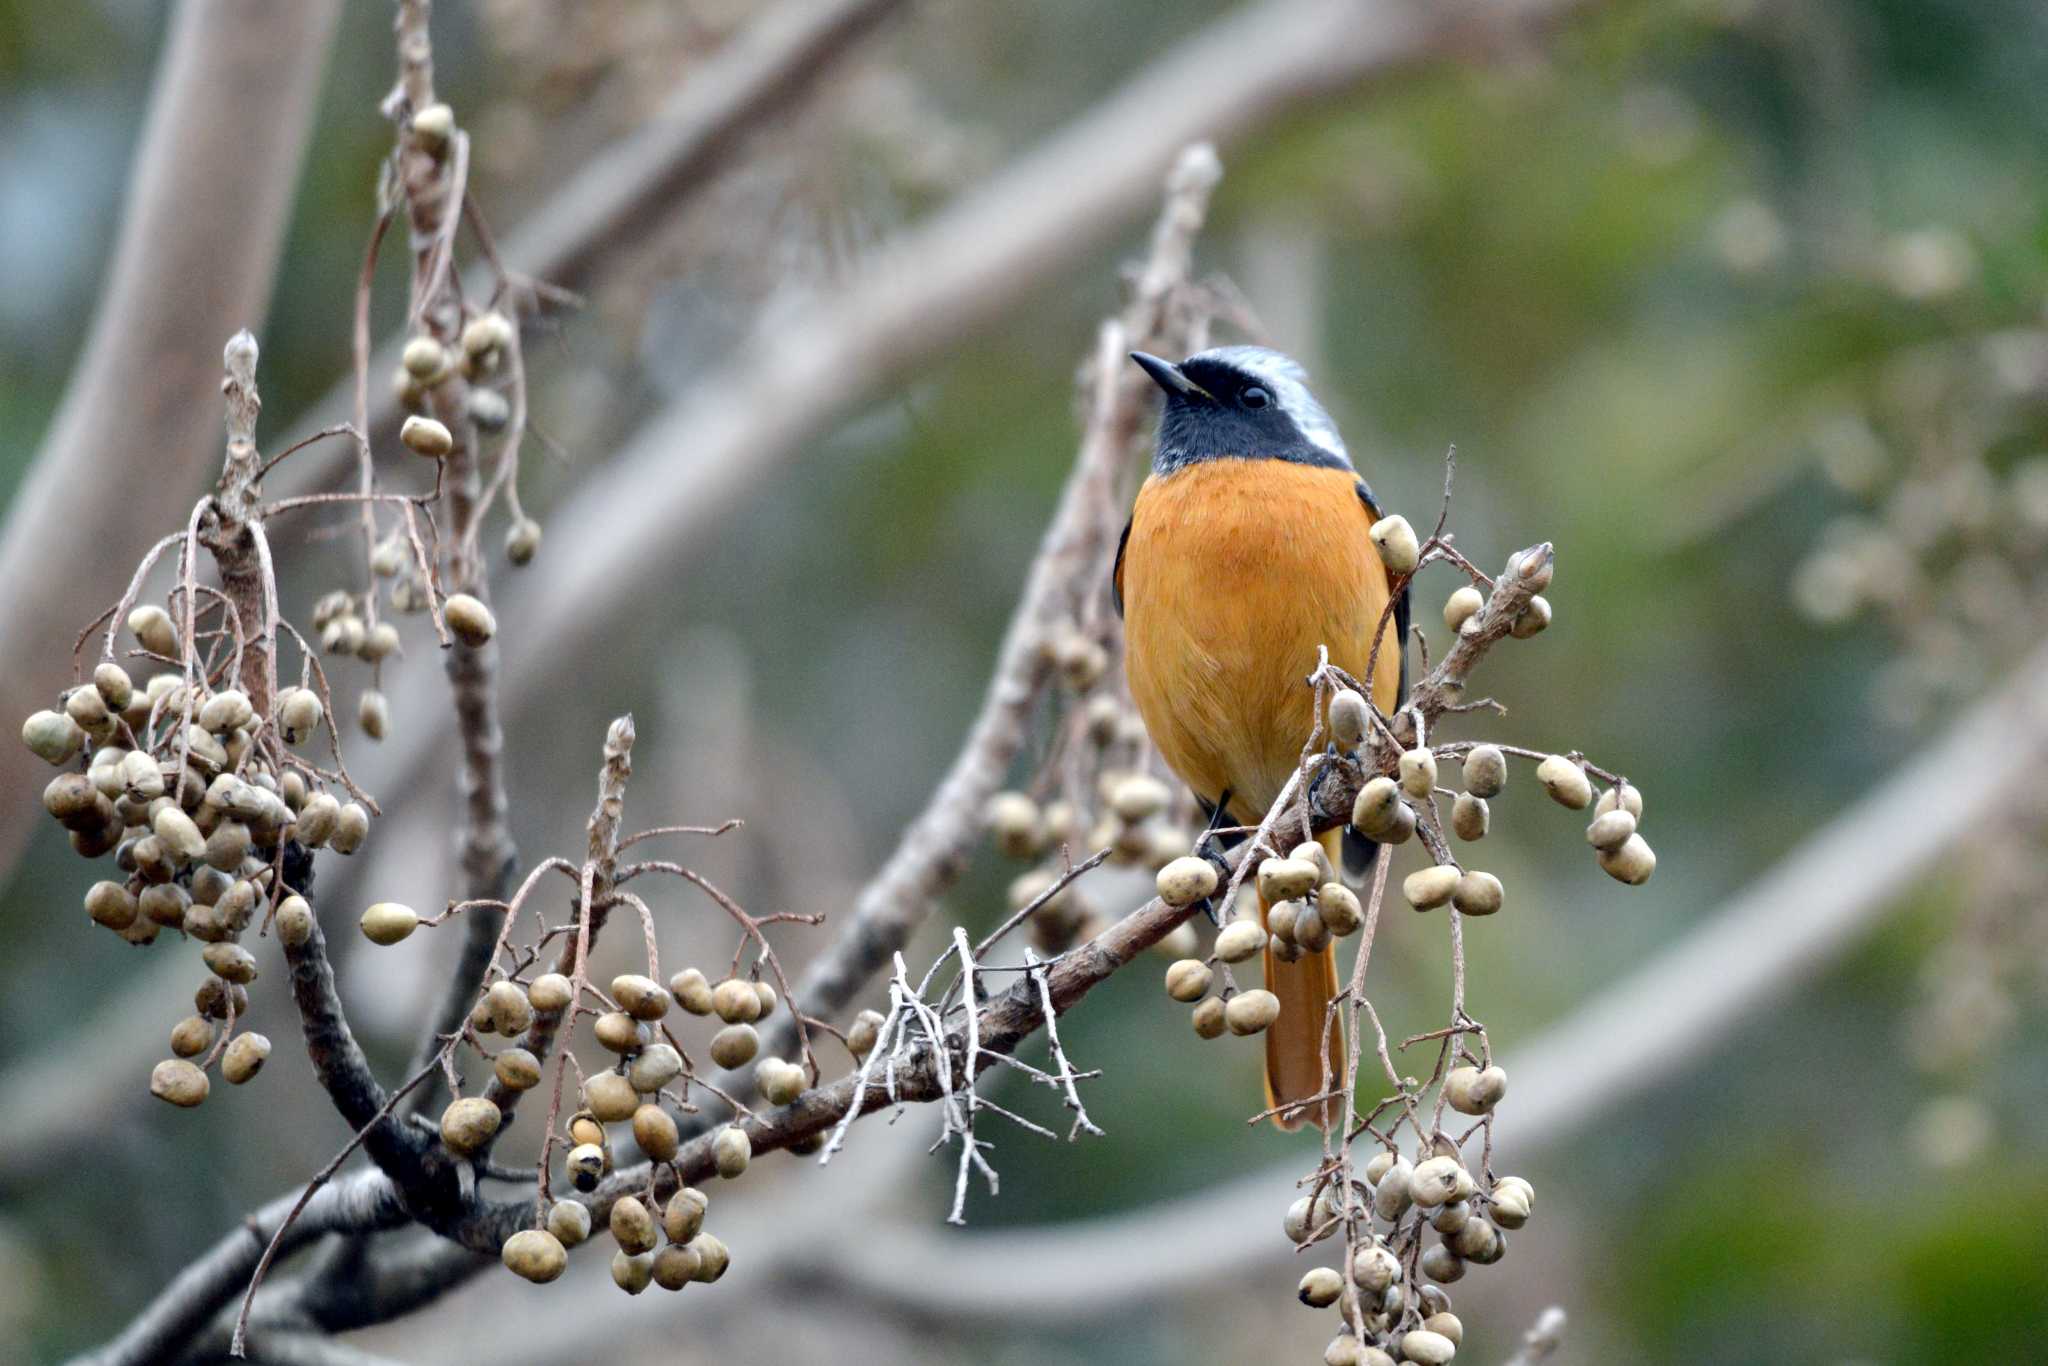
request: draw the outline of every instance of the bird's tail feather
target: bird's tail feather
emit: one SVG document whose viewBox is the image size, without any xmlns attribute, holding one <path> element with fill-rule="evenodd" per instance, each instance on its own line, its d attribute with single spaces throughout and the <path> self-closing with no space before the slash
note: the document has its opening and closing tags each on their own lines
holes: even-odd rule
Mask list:
<svg viewBox="0 0 2048 1366">
<path fill-rule="evenodd" d="M 1341 1090 L 1347 1067 L 1347 1054 L 1339 1024 L 1328 1019 L 1328 1007 L 1339 987 L 1334 944 L 1286 963 L 1275 956 L 1269 943 L 1264 955 L 1264 984 L 1280 1001 L 1280 1014 L 1266 1032 L 1265 1089 L 1269 1108 L 1307 1101 L 1330 1090 Z M 1319 1104 L 1309 1104 L 1275 1115 L 1275 1123 L 1284 1130 L 1296 1130 L 1309 1121 L 1326 1128 L 1341 1118 L 1342 1098 L 1334 1097 Z M 1323 835 L 1322 842 L 1334 865 L 1342 856 L 1338 830 Z M 1260 912 L 1262 923 L 1270 906 L 1261 895 Z"/>
</svg>

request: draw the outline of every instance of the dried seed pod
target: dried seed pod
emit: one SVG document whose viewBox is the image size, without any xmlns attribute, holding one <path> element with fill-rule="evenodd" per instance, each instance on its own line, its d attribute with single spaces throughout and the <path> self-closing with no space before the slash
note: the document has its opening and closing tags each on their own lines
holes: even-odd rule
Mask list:
<svg viewBox="0 0 2048 1366">
<path fill-rule="evenodd" d="M 697 1249 L 684 1244 L 669 1243 L 654 1254 L 652 1273 L 654 1283 L 669 1291 L 679 1291 L 695 1280 L 701 1265 L 701 1256 Z"/>
<path fill-rule="evenodd" d="M 484 357 L 507 348 L 513 340 L 513 326 L 506 316 L 494 309 L 475 316 L 463 328 L 460 339 L 461 348 L 466 355 L 472 357 Z"/>
<path fill-rule="evenodd" d="M 640 1023 L 622 1011 L 611 1011 L 598 1016 L 593 1025 L 593 1036 L 600 1046 L 614 1053 L 623 1054 L 634 1052 L 646 1042 L 647 1035 Z"/>
<path fill-rule="evenodd" d="M 1160 813 L 1166 806 L 1171 794 L 1163 782 L 1148 774 L 1132 774 L 1117 782 L 1109 795 L 1108 805 L 1115 816 L 1127 824 L 1141 823 Z"/>
<path fill-rule="evenodd" d="M 1343 1283 L 1339 1273 L 1328 1267 L 1315 1267 L 1305 1273 L 1298 1285 L 1297 1297 L 1305 1305 L 1312 1308 L 1324 1308 L 1335 1303 L 1342 1293 Z"/>
<path fill-rule="evenodd" d="M 172 1051 L 177 1057 L 188 1058 L 202 1054 L 212 1045 L 215 1035 L 215 1028 L 211 1022 L 199 1015 L 191 1015 L 180 1020 L 170 1032 L 170 1044 Z"/>
<path fill-rule="evenodd" d="M 612 979 L 611 994 L 621 1008 L 638 1020 L 652 1022 L 666 1016 L 672 1004 L 672 998 L 667 990 L 651 978 L 637 974 L 622 974 Z"/>
<path fill-rule="evenodd" d="M 507 560 L 516 567 L 523 567 L 531 563 L 542 543 L 543 535 L 541 525 L 529 517 L 519 516 L 508 529 L 505 541 Z"/>
<path fill-rule="evenodd" d="M 1353 1282 L 1372 1295 L 1377 1296 L 1402 1279 L 1401 1261 L 1384 1245 L 1375 1241 L 1357 1249 L 1353 1256 L 1350 1269 Z"/>
<path fill-rule="evenodd" d="M 714 993 L 703 973 L 692 966 L 679 972 L 670 979 L 669 990 L 673 999 L 688 1013 L 698 1016 L 710 1015 L 714 1008 Z"/>
<path fill-rule="evenodd" d="M 713 1036 L 708 1050 L 711 1058 L 720 1068 L 733 1069 L 744 1065 L 756 1056 L 759 1046 L 759 1035 L 750 1024 L 730 1024 Z"/>
<path fill-rule="evenodd" d="M 1528 551 L 1518 552 L 1510 557 L 1507 568 L 1508 574 L 1517 576 L 1529 582 L 1537 593 L 1543 592 L 1552 582 L 1555 565 L 1553 556 L 1546 551 L 1532 549 Z"/>
<path fill-rule="evenodd" d="M 529 1003 L 537 1011 L 550 1014 L 566 1009 L 573 997 L 574 988 L 571 979 L 559 973 L 549 972 L 536 977 L 527 991 Z"/>
<path fill-rule="evenodd" d="M 724 1275 L 730 1263 L 730 1255 L 726 1245 L 711 1233 L 700 1233 L 688 1244 L 699 1253 L 700 1268 L 695 1279 L 701 1283 L 714 1283 Z"/>
<path fill-rule="evenodd" d="M 1054 664 L 1063 684 L 1077 694 L 1087 692 L 1100 680 L 1108 665 L 1107 653 L 1100 644 L 1077 631 L 1070 631 L 1058 639 L 1053 649 Z"/>
<path fill-rule="evenodd" d="M 253 1078 L 263 1066 L 271 1052 L 271 1044 L 267 1037 L 259 1033 L 245 1032 L 232 1040 L 223 1055 L 221 1065 L 223 1078 L 231 1084 L 239 1085 Z"/>
<path fill-rule="evenodd" d="M 607 1155 L 601 1144 L 585 1143 L 573 1147 L 566 1157 L 565 1166 L 576 1189 L 587 1193 L 596 1189 L 609 1164 Z"/>
<path fill-rule="evenodd" d="M 1477 745 L 1465 754 L 1462 766 L 1463 780 L 1468 793 L 1482 799 L 1495 797 L 1505 788 L 1507 772 L 1506 757 L 1502 750 L 1492 745 Z"/>
<path fill-rule="evenodd" d="M 205 858 L 209 848 L 209 840 L 199 830 L 193 819 L 177 806 L 166 803 L 155 812 L 151 824 L 155 836 L 168 856 L 178 865 L 187 865 Z"/>
<path fill-rule="evenodd" d="M 1616 849 L 1599 851 L 1597 858 L 1600 867 L 1611 876 L 1629 885 L 1640 885 L 1647 882 L 1655 871 L 1656 857 L 1650 845 L 1638 834 L 1632 834 Z"/>
<path fill-rule="evenodd" d="M 352 801 L 342 805 L 337 814 L 335 827 L 328 840 L 329 845 L 335 852 L 348 855 L 359 849 L 366 838 L 369 826 L 368 812 L 358 803 Z"/>
<path fill-rule="evenodd" d="M 1490 810 L 1485 799 L 1466 792 L 1455 797 L 1452 809 L 1451 826 L 1453 832 L 1461 841 L 1472 842 L 1484 838 L 1488 832 L 1490 823 Z"/>
<path fill-rule="evenodd" d="M 1539 634 L 1548 627 L 1552 619 L 1552 609 L 1546 598 L 1538 595 L 1531 597 L 1527 605 L 1517 616 L 1510 628 L 1510 634 L 1517 639 L 1527 639 Z"/>
<path fill-rule="evenodd" d="M 496 1133 L 502 1121 L 502 1113 L 496 1104 L 482 1097 L 466 1097 L 455 1100 L 444 1110 L 440 1123 L 440 1134 L 445 1147 L 459 1156 L 466 1156 L 483 1148 Z"/>
<path fill-rule="evenodd" d="M 179 653 L 176 632 L 169 614 L 161 607 L 152 604 L 135 607 L 128 616 L 125 624 L 144 649 L 160 657 L 175 658 Z"/>
<path fill-rule="evenodd" d="M 635 1139 L 642 1151 L 654 1162 L 667 1162 L 673 1159 L 679 1147 L 679 1132 L 675 1121 L 660 1105 L 649 1103 L 638 1107 L 632 1115 L 632 1128 Z"/>
<path fill-rule="evenodd" d="M 1341 688 L 1332 697 L 1329 710 L 1329 723 L 1332 739 L 1341 749 L 1352 750 L 1362 743 L 1370 724 L 1370 705 L 1362 695 L 1351 688 Z"/>
<path fill-rule="evenodd" d="M 309 849 L 319 848 L 331 838 L 339 823 L 340 805 L 330 794 L 322 792 L 309 796 L 305 801 L 294 824 L 295 837 Z"/>
<path fill-rule="evenodd" d="M 199 1014 L 210 1019 L 224 1019 L 231 1011 L 238 1018 L 246 1017 L 249 1003 L 246 990 L 240 985 L 230 984 L 217 977 L 208 976 L 194 993 L 194 1005 Z"/>
<path fill-rule="evenodd" d="M 1165 979 L 1167 993 L 1172 999 L 1185 1003 L 1194 1003 L 1207 995 L 1213 979 L 1213 973 L 1205 963 L 1194 959 L 1184 959 L 1174 963 L 1168 968 Z"/>
<path fill-rule="evenodd" d="M 1248 960 L 1260 952 L 1264 946 L 1267 931 L 1254 920 L 1240 919 L 1225 927 L 1217 936 L 1214 948 L 1216 957 L 1226 963 L 1234 964 Z"/>
<path fill-rule="evenodd" d="M 1206 899 L 1215 893 L 1218 882 L 1216 868 L 1205 858 L 1185 856 L 1173 860 L 1158 872 L 1155 882 L 1157 893 L 1167 905 L 1177 908 L 1184 907 Z"/>
<path fill-rule="evenodd" d="M 1314 905 L 1297 903 L 1300 908 L 1295 917 L 1293 925 L 1293 939 L 1306 952 L 1319 952 L 1328 947 L 1333 937 L 1318 908 Z"/>
<path fill-rule="evenodd" d="M 623 1122 L 630 1119 L 640 1104 L 639 1094 L 628 1078 L 615 1071 L 606 1070 L 592 1074 L 585 1079 L 582 1092 L 584 1105 L 597 1120 L 606 1124 Z"/>
<path fill-rule="evenodd" d="M 1597 850 L 1610 851 L 1619 847 L 1636 833 L 1636 818 L 1624 810 L 1611 810 L 1596 816 L 1587 829 L 1586 836 L 1587 842 Z"/>
<path fill-rule="evenodd" d="M 1402 791 L 1415 800 L 1426 801 L 1433 795 L 1437 784 L 1437 764 L 1434 752 L 1424 746 L 1403 751 L 1398 760 L 1399 783 Z"/>
<path fill-rule="evenodd" d="M 1469 869 L 1458 879 L 1452 899 L 1453 906 L 1462 914 L 1470 916 L 1484 916 L 1496 913 L 1503 905 L 1503 888 L 1499 879 L 1491 873 Z"/>
<path fill-rule="evenodd" d="M 438 340 L 428 335 L 417 335 L 408 340 L 401 353 L 401 363 L 405 371 L 421 385 L 431 386 L 440 382 L 450 373 L 451 365 L 446 350 Z"/>
<path fill-rule="evenodd" d="M 539 1084 L 542 1077 L 542 1067 L 536 1055 L 524 1047 L 512 1047 L 500 1051 L 493 1060 L 494 1075 L 500 1084 L 513 1091 L 525 1091 Z"/>
<path fill-rule="evenodd" d="M 1288 856 L 1291 860 L 1313 864 L 1317 871 L 1316 884 L 1323 884 L 1336 878 L 1336 872 L 1320 842 L 1315 840 L 1308 840 L 1297 844 Z"/>
<path fill-rule="evenodd" d="M 396 944 L 411 935 L 418 926 L 420 917 L 411 908 L 395 902 L 379 902 L 371 905 L 363 914 L 359 922 L 362 933 L 374 943 L 385 946 Z"/>
<path fill-rule="evenodd" d="M 1019 792 L 1010 791 L 996 794 L 985 806 L 984 819 L 996 847 L 1005 857 L 1026 859 L 1036 856 L 1043 844 L 1044 832 L 1039 806 L 1031 797 Z"/>
<path fill-rule="evenodd" d="M 124 712 L 131 704 L 136 694 L 131 677 L 123 667 L 111 661 L 104 661 L 94 668 L 93 682 L 105 705 L 111 712 Z"/>
<path fill-rule="evenodd" d="M 1312 1229 L 1313 1208 L 1310 1196 L 1302 1196 L 1291 1202 L 1283 1217 L 1283 1232 L 1290 1241 L 1297 1244 L 1307 1243 Z"/>
<path fill-rule="evenodd" d="M 1362 786 L 1353 806 L 1352 824 L 1367 835 L 1378 838 L 1394 825 L 1405 806 L 1396 782 L 1384 776 L 1375 776 Z"/>
<path fill-rule="evenodd" d="M 592 1225 L 591 1215 L 588 1207 L 574 1200 L 562 1199 L 555 1202 L 549 1209 L 546 1220 L 547 1229 L 564 1248 L 577 1246 L 588 1238 Z"/>
<path fill-rule="evenodd" d="M 1537 776 L 1547 793 L 1558 803 L 1571 809 L 1583 809 L 1593 801 L 1591 785 L 1583 768 L 1577 763 L 1561 755 L 1550 755 L 1538 765 Z"/>
<path fill-rule="evenodd" d="M 387 622 L 380 622 L 367 630 L 359 653 L 364 660 L 371 663 L 377 663 L 401 650 L 401 639 L 395 626 Z"/>
<path fill-rule="evenodd" d="M 86 736 L 82 727 L 66 712 L 43 710 L 34 713 L 24 722 L 21 733 L 24 744 L 36 755 L 52 765 L 66 764 L 75 758 L 84 744 Z"/>
<path fill-rule="evenodd" d="M 1225 1005 L 1226 1024 L 1232 1033 L 1243 1037 L 1258 1033 L 1271 1025 L 1280 1013 L 1280 1002 L 1273 993 L 1259 988 L 1237 993 Z"/>
<path fill-rule="evenodd" d="M 1410 874 L 1403 881 L 1403 895 L 1417 911 L 1436 909 L 1450 902 L 1463 874 L 1453 865 L 1441 864 L 1428 867 Z"/>
<path fill-rule="evenodd" d="M 1596 817 L 1619 809 L 1625 811 L 1640 824 L 1643 816 L 1643 803 L 1640 789 L 1624 782 L 1615 787 L 1611 787 L 1602 792 L 1595 808 Z"/>
<path fill-rule="evenodd" d="M 531 1024 L 534 1012 L 526 990 L 516 983 L 508 980 L 499 980 L 491 985 L 483 999 L 494 1029 L 507 1037 L 514 1037 L 524 1033 Z"/>
<path fill-rule="evenodd" d="M 1298 899 L 1304 897 L 1317 886 L 1320 879 L 1320 871 L 1315 864 L 1291 858 L 1268 858 L 1259 865 L 1257 877 L 1260 894 L 1270 902 Z"/>
<path fill-rule="evenodd" d="M 719 1130 L 713 1142 L 714 1163 L 719 1176 L 725 1179 L 734 1179 L 744 1173 L 750 1163 L 752 1150 L 750 1138 L 744 1130 L 733 1124 Z"/>
<path fill-rule="evenodd" d="M 1397 1160 L 1397 1154 L 1383 1150 L 1374 1154 L 1368 1161 L 1364 1169 L 1364 1177 L 1368 1185 L 1376 1186 L 1380 1183 Z"/>
<path fill-rule="evenodd" d="M 1375 1186 L 1374 1195 L 1374 1209 L 1381 1219 L 1391 1222 L 1396 1221 L 1412 1204 L 1411 1184 L 1414 1170 L 1406 1160 L 1397 1158 L 1387 1169 Z"/>
<path fill-rule="evenodd" d="M 524 1229 L 507 1238 L 501 1248 L 501 1261 L 506 1268 L 527 1281 L 538 1284 L 545 1284 L 558 1278 L 566 1268 L 567 1256 L 563 1242 L 551 1231 L 539 1229 Z"/>
<path fill-rule="evenodd" d="M 1526 1183 L 1518 1187 L 1508 1185 L 1506 1179 L 1496 1184 L 1491 1202 L 1487 1210 L 1489 1217 L 1495 1225 L 1503 1229 L 1519 1229 L 1525 1225 L 1530 1215 L 1532 1202 L 1527 1192 Z"/>
<path fill-rule="evenodd" d="M 279 906 L 276 915 L 276 926 L 280 942 L 288 949 L 299 949 L 309 940 L 315 923 L 310 906 L 304 898 L 295 894 L 287 897 Z"/>
<path fill-rule="evenodd" d="M 1219 1037 L 1226 1031 L 1226 1008 L 1220 999 L 1211 997 L 1198 1002 L 1192 1013 L 1192 1026 L 1198 1037 L 1206 1040 Z"/>
<path fill-rule="evenodd" d="M 1451 1305 L 1449 1293 L 1438 1286 L 1430 1285 L 1421 1285 L 1416 1296 L 1418 1311 L 1426 1318 L 1436 1314 L 1449 1312 Z"/>
<path fill-rule="evenodd" d="M 708 1198 L 702 1191 L 692 1187 L 683 1186 L 671 1197 L 664 1211 L 662 1221 L 665 1234 L 672 1243 L 682 1244 L 694 1239 L 701 1230 L 708 1207 Z"/>
<path fill-rule="evenodd" d="M 637 1295 L 643 1292 L 651 1282 L 654 1257 L 652 1253 L 629 1255 L 623 1249 L 615 1250 L 611 1264 L 611 1274 L 616 1285 L 628 1295 Z"/>
<path fill-rule="evenodd" d="M 1505 1240 L 1494 1224 L 1480 1220 L 1472 1220 L 1447 1238 L 1447 1243 L 1451 1250 L 1464 1260 L 1481 1265 L 1489 1265 L 1498 1261 L 1505 1251 Z"/>
<path fill-rule="evenodd" d="M 1332 1338 L 1325 1347 L 1322 1360 L 1325 1366 L 1365 1366 L 1367 1359 L 1365 1354 L 1367 1350 L 1356 1337 L 1346 1332 Z"/>
<path fill-rule="evenodd" d="M 581 1109 L 569 1119 L 567 1130 L 572 1145 L 592 1145 L 603 1147 L 607 1145 L 607 1136 L 603 1125 L 593 1113 L 586 1109 Z"/>
<path fill-rule="evenodd" d="M 230 874 L 239 870 L 244 859 L 249 856 L 253 843 L 249 828 L 239 821 L 223 820 L 206 838 L 203 853 L 204 861 L 211 867 Z"/>
<path fill-rule="evenodd" d="M 878 1043 L 880 1027 L 885 1023 L 885 1017 L 871 1009 L 863 1009 L 855 1018 L 847 1033 L 847 1044 L 850 1052 L 856 1059 L 864 1059 Z"/>
<path fill-rule="evenodd" d="M 1447 598 L 1443 610 L 1443 619 L 1447 628 L 1454 632 L 1459 632 L 1469 620 L 1473 620 L 1484 606 L 1484 598 L 1475 586 L 1468 584 L 1457 589 Z"/>
<path fill-rule="evenodd" d="M 675 1048 L 665 1042 L 655 1042 L 640 1050 L 627 1064 L 625 1076 L 636 1092 L 650 1094 L 666 1086 L 683 1073 L 682 1058 Z"/>
<path fill-rule="evenodd" d="M 300 745 L 317 730 L 324 717 L 324 710 L 317 694 L 309 688 L 291 687 L 280 691 L 272 712 L 280 733 L 287 744 Z"/>
<path fill-rule="evenodd" d="M 1409 1361 L 1421 1366 L 1444 1366 L 1455 1358 L 1456 1344 L 1441 1334 L 1425 1328 L 1408 1331 L 1401 1338 L 1402 1355 Z"/>
<path fill-rule="evenodd" d="M 198 716 L 199 724 L 216 735 L 225 735 L 250 725 L 254 719 L 254 712 L 247 695 L 233 688 L 216 693 L 201 707 Z"/>
<path fill-rule="evenodd" d="M 124 941 L 137 946 L 144 946 L 154 942 L 158 935 L 160 927 L 154 922 L 139 916 L 129 927 L 117 933 Z"/>
<path fill-rule="evenodd" d="M 418 455 L 436 460 L 444 459 L 453 449 L 453 437 L 448 427 L 432 417 L 412 415 L 405 418 L 400 428 L 400 439 L 404 445 Z"/>
<path fill-rule="evenodd" d="M 389 706 L 384 694 L 375 689 L 365 689 L 358 698 L 358 725 L 365 735 L 372 740 L 382 740 L 386 735 L 389 719 Z"/>
<path fill-rule="evenodd" d="M 790 1104 L 803 1092 L 806 1080 L 804 1070 L 799 1066 L 778 1058 L 771 1057 L 762 1060 L 756 1069 L 757 1088 L 764 1099 L 771 1105 L 781 1106 Z"/>
<path fill-rule="evenodd" d="M 1419 562 L 1419 545 L 1415 532 L 1405 517 L 1397 514 L 1380 519 L 1371 526 L 1369 534 L 1387 570 L 1394 576 L 1405 576 L 1414 572 Z"/>
<path fill-rule="evenodd" d="M 758 995 L 749 981 L 739 978 L 727 978 L 714 989 L 712 1001 L 714 1011 L 728 1024 L 750 1023 L 759 1018 L 760 1004 Z"/>
<path fill-rule="evenodd" d="M 1450 1200 L 1459 1198 L 1460 1177 L 1465 1170 L 1454 1156 L 1435 1156 L 1415 1166 L 1409 1178 L 1410 1197 L 1417 1206 L 1433 1209 Z"/>
<path fill-rule="evenodd" d="M 125 930 L 135 921 L 139 913 L 139 902 L 123 883 L 104 880 L 91 885 L 84 898 L 85 908 L 93 921 L 115 931 Z"/>
<path fill-rule="evenodd" d="M 1347 885 L 1335 880 L 1324 882 L 1316 894 L 1316 904 L 1321 920 L 1335 936 L 1344 937 L 1356 932 L 1363 924 L 1363 912 L 1357 896 Z"/>
<path fill-rule="evenodd" d="M 205 1072 L 189 1060 L 178 1058 L 161 1061 L 153 1068 L 150 1080 L 150 1094 L 171 1104 L 184 1108 L 196 1107 L 205 1100 L 211 1088 Z"/>
<path fill-rule="evenodd" d="M 495 617 L 487 606 L 474 596 L 462 593 L 448 595 L 443 606 L 444 618 L 449 628 L 461 643 L 471 648 L 481 647 L 492 639 L 496 630 Z"/>
<path fill-rule="evenodd" d="M 1451 1284 L 1462 1278 L 1465 1272 L 1464 1262 L 1449 1246 L 1436 1244 L 1425 1249 L 1420 1260 L 1419 1269 L 1422 1275 L 1439 1284 Z"/>
<path fill-rule="evenodd" d="M 245 985 L 257 977 L 257 966 L 253 955 L 239 944 L 224 942 L 207 945 L 201 955 L 208 968 L 218 976 L 230 982 Z"/>
<path fill-rule="evenodd" d="M 1497 1065 L 1482 1069 L 1469 1066 L 1454 1067 L 1445 1077 L 1444 1094 L 1451 1107 L 1461 1113 L 1475 1116 L 1490 1112 L 1506 1094 L 1507 1082 L 1505 1071 Z"/>
<path fill-rule="evenodd" d="M 1295 922 L 1302 909 L 1301 903 L 1293 901 L 1280 901 L 1269 907 L 1266 913 L 1266 928 L 1274 939 L 1288 945 L 1295 944 Z"/>
</svg>

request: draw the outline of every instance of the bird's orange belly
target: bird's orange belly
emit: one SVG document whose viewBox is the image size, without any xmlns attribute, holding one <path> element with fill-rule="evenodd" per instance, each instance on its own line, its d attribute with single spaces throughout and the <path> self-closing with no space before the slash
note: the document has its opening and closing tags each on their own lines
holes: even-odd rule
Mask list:
<svg viewBox="0 0 2048 1366">
<path fill-rule="evenodd" d="M 1287 781 L 1313 728 L 1313 693 L 1306 681 L 1326 646 L 1332 662 L 1363 679 L 1389 591 L 1385 571 L 1367 535 L 1372 519 L 1357 495 L 1355 474 L 1273 461 L 1225 459 L 1203 462 L 1146 482 L 1134 511 L 1123 574 L 1128 674 L 1135 701 L 1167 763 L 1201 796 L 1212 801 L 1229 791 L 1233 820 L 1258 821 Z M 1374 699 L 1384 710 L 1394 706 L 1400 657 L 1389 625 L 1372 684 Z"/>
</svg>

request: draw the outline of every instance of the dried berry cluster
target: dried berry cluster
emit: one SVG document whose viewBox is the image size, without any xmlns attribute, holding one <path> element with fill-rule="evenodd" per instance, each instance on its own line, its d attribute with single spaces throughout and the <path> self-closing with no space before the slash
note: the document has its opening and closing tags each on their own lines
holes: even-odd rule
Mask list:
<svg viewBox="0 0 2048 1366">
<path fill-rule="evenodd" d="M 60 709 L 34 713 L 23 726 L 23 739 L 38 756 L 63 769 L 43 790 L 44 809 L 70 832 L 71 846 L 87 860 L 112 856 L 114 876 L 94 883 L 83 899 L 88 917 L 131 943 L 146 946 L 167 930 L 199 943 L 208 974 L 195 993 L 195 1012 L 171 1029 L 171 1057 L 155 1066 L 151 1092 L 179 1106 L 197 1106 L 209 1093 L 208 1073 L 217 1061 L 223 1078 L 238 1085 L 256 1074 L 271 1048 L 263 1035 L 235 1030 L 248 1019 L 247 985 L 258 973 L 257 959 L 241 941 L 250 930 L 311 915 L 293 887 L 304 884 L 313 850 L 355 853 L 368 835 L 371 808 L 339 768 L 326 770 L 299 753 L 329 721 L 325 684 L 309 663 L 300 685 L 282 688 L 264 710 L 237 682 L 250 646 L 231 601 L 217 594 L 187 616 L 189 639 L 165 607 L 146 603 L 127 612 L 124 624 L 136 643 L 129 657 L 160 668 L 139 685 L 113 656 L 115 627 L 108 625 L 106 654 L 89 681 L 67 690 Z M 174 609 L 190 600 L 182 590 L 171 598 Z"/>
</svg>

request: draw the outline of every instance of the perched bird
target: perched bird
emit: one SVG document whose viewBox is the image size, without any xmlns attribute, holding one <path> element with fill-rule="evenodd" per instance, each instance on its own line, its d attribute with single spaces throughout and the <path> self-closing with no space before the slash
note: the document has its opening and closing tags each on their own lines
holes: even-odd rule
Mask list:
<svg viewBox="0 0 2048 1366">
<path fill-rule="evenodd" d="M 1402 651 L 1409 621 L 1404 587 L 1367 678 L 1375 632 L 1387 616 L 1391 579 L 1367 533 L 1382 514 L 1297 362 L 1268 348 L 1234 345 L 1200 352 L 1178 365 L 1141 352 L 1132 357 L 1165 391 L 1155 457 L 1123 536 L 1113 573 L 1117 607 L 1124 617 L 1130 690 L 1155 746 L 1221 825 L 1257 825 L 1295 770 L 1314 725 L 1314 692 L 1306 681 L 1326 645 L 1332 662 L 1369 685 L 1374 703 L 1391 715 L 1404 689 Z M 1276 957 L 1269 941 L 1264 960 L 1265 983 L 1282 1005 L 1266 1036 L 1265 1079 L 1270 1107 L 1311 1099 L 1324 1089 L 1325 1009 L 1338 989 L 1334 949 L 1305 953 L 1291 963 Z M 1332 1123 L 1339 1111 L 1335 1102 L 1276 1115 L 1282 1128 Z M 1342 1083 L 1346 1062 L 1340 1034 L 1331 1030 L 1328 1060 L 1331 1083 Z M 1337 830 L 1322 837 L 1334 867 L 1342 863 Z"/>
</svg>

